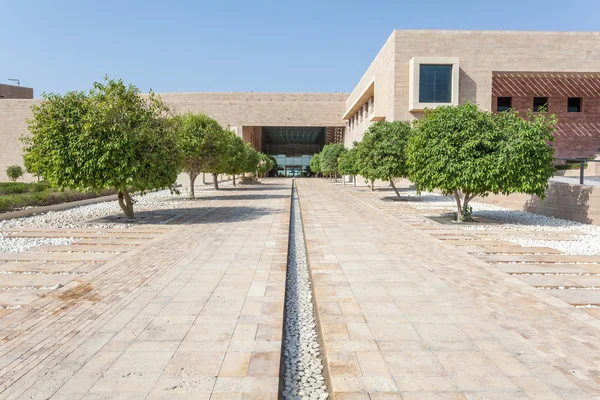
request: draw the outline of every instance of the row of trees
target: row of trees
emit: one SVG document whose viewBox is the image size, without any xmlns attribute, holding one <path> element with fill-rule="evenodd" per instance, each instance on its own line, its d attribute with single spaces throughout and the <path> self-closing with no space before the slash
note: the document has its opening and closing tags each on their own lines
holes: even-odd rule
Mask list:
<svg viewBox="0 0 600 400">
<path fill-rule="evenodd" d="M 64 94 L 43 94 L 43 102 L 32 107 L 32 118 L 28 120 L 29 135 L 21 137 L 24 144 L 24 163 L 28 172 L 43 178 L 56 187 L 74 190 L 99 192 L 110 187 L 116 188 L 120 207 L 129 219 L 134 217 L 133 202 L 130 190 L 145 192 L 157 189 L 173 188 L 178 174 L 182 172 L 189 174 L 191 195 L 194 199 L 194 181 L 200 172 L 213 173 L 215 189 L 218 189 L 217 174 L 229 174 L 234 176 L 247 172 L 263 174 L 275 167 L 274 161 L 264 154 L 257 152 L 229 130 L 210 117 L 200 114 L 175 115 L 160 97 L 151 92 L 148 96 L 141 96 L 138 88 L 121 80 L 110 80 L 107 76 L 103 82 L 96 82 L 88 92 L 75 91 Z"/>
<path fill-rule="evenodd" d="M 322 152 L 316 155 L 313 172 L 326 174 L 361 175 L 370 182 L 374 191 L 374 180 L 389 181 L 399 199 L 400 194 L 394 183 L 394 178 L 409 178 L 415 185 L 418 192 L 438 190 L 443 194 L 453 196 L 456 202 L 458 220 L 462 221 L 471 219 L 470 201 L 477 196 L 486 196 L 491 193 L 498 194 L 523 193 L 535 195 L 543 198 L 548 180 L 554 173 L 553 150 L 549 143 L 554 140 L 553 132 L 557 121 L 556 117 L 543 112 L 535 113 L 531 112 L 523 119 L 514 109 L 496 114 L 481 110 L 471 102 L 458 106 L 443 106 L 425 111 L 424 117 L 411 123 L 404 121 L 382 121 L 371 125 L 360 142 L 355 142 L 352 149 L 336 150 L 337 158 L 334 164 L 331 160 L 334 145 L 325 146 Z"/>
</svg>

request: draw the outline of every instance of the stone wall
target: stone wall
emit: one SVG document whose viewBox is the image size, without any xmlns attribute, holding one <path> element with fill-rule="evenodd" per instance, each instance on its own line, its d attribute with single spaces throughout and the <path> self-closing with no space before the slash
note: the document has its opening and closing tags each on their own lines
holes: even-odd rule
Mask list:
<svg viewBox="0 0 600 400">
<path fill-rule="evenodd" d="M 559 121 L 555 131 L 556 140 L 553 144 L 556 157 L 567 158 L 588 158 L 593 157 L 600 152 L 600 74 L 534 73 L 498 73 L 494 72 L 492 80 L 492 110 L 497 110 L 497 97 L 512 97 L 512 107 L 524 117 L 528 110 L 533 110 L 533 97 L 548 97 L 547 111 L 556 115 Z M 581 112 L 568 112 L 568 97 L 581 98 Z"/>
<path fill-rule="evenodd" d="M 541 199 L 535 196 L 520 194 L 512 194 L 507 196 L 501 195 L 491 195 L 485 198 L 477 198 L 473 201 L 497 205 L 501 207 L 517 210 L 529 211 L 533 213 L 555 217 L 589 224 L 600 225 L 600 187 L 573 185 L 567 183 L 557 182 L 551 182 L 549 187 L 546 191 L 546 198 Z"/>
</svg>

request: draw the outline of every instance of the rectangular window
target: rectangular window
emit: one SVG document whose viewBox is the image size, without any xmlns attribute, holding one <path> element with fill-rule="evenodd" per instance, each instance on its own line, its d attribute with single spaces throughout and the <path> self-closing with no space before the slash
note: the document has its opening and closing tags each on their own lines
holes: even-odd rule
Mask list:
<svg viewBox="0 0 600 400">
<path fill-rule="evenodd" d="M 451 103 L 452 85 L 452 65 L 434 65 L 422 64 L 418 67 L 420 68 L 419 81 L 419 102 L 424 103 Z"/>
<path fill-rule="evenodd" d="M 568 112 L 581 112 L 581 101 L 582 99 L 578 97 L 576 98 L 572 97 L 568 98 Z"/>
<path fill-rule="evenodd" d="M 497 111 L 500 112 L 506 111 L 512 107 L 512 97 L 498 97 L 497 100 Z"/>
<path fill-rule="evenodd" d="M 543 107 L 546 111 L 548 111 L 548 98 L 546 97 L 534 97 L 533 104 L 533 111 L 536 112 L 540 112 Z"/>
</svg>

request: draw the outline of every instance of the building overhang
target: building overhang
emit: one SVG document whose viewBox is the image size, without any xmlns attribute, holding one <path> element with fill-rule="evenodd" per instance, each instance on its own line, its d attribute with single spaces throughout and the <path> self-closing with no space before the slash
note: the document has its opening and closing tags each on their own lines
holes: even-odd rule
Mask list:
<svg viewBox="0 0 600 400">
<path fill-rule="evenodd" d="M 386 118 L 387 93 L 386 88 L 387 78 L 383 75 L 376 75 L 366 84 L 363 90 L 355 99 L 349 108 L 348 107 L 343 116 L 343 120 L 349 120 L 362 108 L 364 104 L 368 102 L 370 98 L 373 98 L 373 111 L 368 116 L 368 120 L 372 122 L 382 120 Z"/>
</svg>

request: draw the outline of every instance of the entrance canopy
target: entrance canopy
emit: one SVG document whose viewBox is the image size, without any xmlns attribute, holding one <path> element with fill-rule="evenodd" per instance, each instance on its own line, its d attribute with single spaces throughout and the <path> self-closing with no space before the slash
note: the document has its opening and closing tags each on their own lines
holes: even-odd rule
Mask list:
<svg viewBox="0 0 600 400">
<path fill-rule="evenodd" d="M 262 135 L 263 152 L 270 154 L 284 155 L 291 156 L 310 155 L 320 152 L 324 145 L 326 136 L 324 127 L 262 127 Z"/>
</svg>

